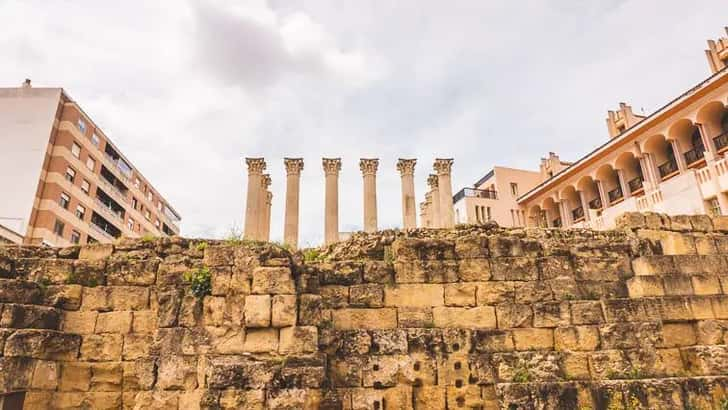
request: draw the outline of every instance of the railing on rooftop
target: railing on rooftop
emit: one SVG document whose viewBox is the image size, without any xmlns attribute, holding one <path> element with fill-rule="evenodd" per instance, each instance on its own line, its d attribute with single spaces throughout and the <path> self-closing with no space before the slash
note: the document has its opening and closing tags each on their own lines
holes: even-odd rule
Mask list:
<svg viewBox="0 0 728 410">
<path fill-rule="evenodd" d="M 658 166 L 659 173 L 661 178 L 663 179 L 678 171 L 678 167 L 675 159 L 669 159 L 669 160 Z"/>
<path fill-rule="evenodd" d="M 643 188 L 643 178 L 640 176 L 638 176 L 628 182 L 628 186 L 630 190 L 630 193 L 634 193 L 639 190 Z"/>
<path fill-rule="evenodd" d="M 483 190 L 471 188 L 463 188 L 457 193 L 453 196 L 453 203 L 457 202 L 465 197 L 472 197 L 488 199 L 497 199 L 497 192 L 494 190 Z"/>
<path fill-rule="evenodd" d="M 588 202 L 589 208 L 597 210 L 602 209 L 602 203 L 601 198 L 597 197 Z"/>
<path fill-rule="evenodd" d="M 616 187 L 616 188 L 612 190 L 607 193 L 610 203 L 613 203 L 618 200 L 622 198 L 623 198 L 623 193 L 621 187 Z"/>
<path fill-rule="evenodd" d="M 572 210 L 572 214 L 574 221 L 578 221 L 584 218 L 584 211 L 583 207 L 579 207 Z"/>
<path fill-rule="evenodd" d="M 728 131 L 726 131 L 713 138 L 714 143 L 716 148 L 716 150 L 721 150 L 727 147 L 728 147 Z"/>
<path fill-rule="evenodd" d="M 692 149 L 684 153 L 685 160 L 688 165 L 691 165 L 703 159 L 705 150 L 704 146 L 701 144 L 696 146 Z"/>
</svg>

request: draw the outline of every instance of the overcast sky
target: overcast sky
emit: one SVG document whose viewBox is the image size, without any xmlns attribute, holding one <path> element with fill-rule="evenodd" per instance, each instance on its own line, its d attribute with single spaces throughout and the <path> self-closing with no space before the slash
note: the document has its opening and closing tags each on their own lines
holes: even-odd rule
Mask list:
<svg viewBox="0 0 728 410">
<path fill-rule="evenodd" d="M 246 177 L 243 156 L 264 156 L 273 181 L 272 240 L 282 239 L 285 186 L 284 156 L 301 156 L 306 161 L 302 177 L 301 244 L 318 244 L 323 238 L 323 174 L 320 157 L 343 157 L 340 181 L 340 223 L 343 231 L 362 227 L 362 182 L 357 160 L 362 157 L 379 157 L 378 191 L 380 227 L 401 225 L 399 176 L 394 165 L 398 157 L 416 157 L 416 200 L 422 201 L 434 157 L 455 157 L 453 172 L 454 191 L 473 183 L 495 165 L 537 169 L 540 157 L 553 150 L 566 160 L 576 160 L 606 139 L 605 113 L 623 100 L 648 114 L 709 75 L 705 54 L 705 40 L 723 35 L 728 15 L 725 1 L 638 0 L 468 1 L 403 0 L 395 1 L 290 0 L 200 1 L 90 1 L 0 0 L 0 86 L 17 86 L 28 76 L 35 86 L 63 87 L 183 216 L 182 233 L 187 236 L 220 237 L 243 224 Z"/>
</svg>

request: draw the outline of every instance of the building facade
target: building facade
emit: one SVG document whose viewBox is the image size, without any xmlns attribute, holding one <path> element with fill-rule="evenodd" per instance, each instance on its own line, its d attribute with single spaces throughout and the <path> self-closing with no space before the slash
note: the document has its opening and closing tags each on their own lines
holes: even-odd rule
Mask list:
<svg viewBox="0 0 728 410">
<path fill-rule="evenodd" d="M 121 236 L 137 237 L 149 234 L 157 236 L 179 234 L 180 216 L 107 137 L 104 133 L 61 88 L 35 88 L 27 81 L 19 88 L 0 88 L 0 129 L 3 157 L 0 163 L 0 188 L 3 192 L 3 199 L 0 203 L 0 237 L 13 243 L 40 244 L 51 246 L 64 246 L 97 242 L 110 242 Z"/>
<path fill-rule="evenodd" d="M 610 139 L 590 153 L 536 186 L 518 199 L 518 205 L 528 215 L 528 226 L 557 227 L 588 227 L 596 229 L 608 229 L 614 227 L 615 218 L 626 211 L 652 211 L 670 214 L 695 214 L 728 215 L 728 157 L 728 55 L 728 37 L 709 42 L 709 48 L 706 52 L 712 75 L 648 116 L 635 115 L 627 104 L 621 103 L 618 111 L 608 113 L 607 123 Z"/>
</svg>

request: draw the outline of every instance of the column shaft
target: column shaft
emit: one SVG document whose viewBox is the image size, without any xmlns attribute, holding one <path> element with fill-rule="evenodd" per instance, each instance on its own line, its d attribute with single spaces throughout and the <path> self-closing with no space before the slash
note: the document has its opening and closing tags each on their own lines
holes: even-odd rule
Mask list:
<svg viewBox="0 0 728 410">
<path fill-rule="evenodd" d="M 266 242 L 270 241 L 271 212 L 272 202 L 272 194 L 270 191 L 266 191 L 265 194 L 266 199 L 265 203 L 264 214 L 264 219 L 263 223 L 262 230 L 261 240 Z"/>
<path fill-rule="evenodd" d="M 284 163 L 287 171 L 285 212 L 284 225 L 284 242 L 292 248 L 297 249 L 298 243 L 299 227 L 300 185 L 300 173 L 303 168 L 303 160 L 300 158 L 285 158 Z"/>
<path fill-rule="evenodd" d="M 247 239 L 257 240 L 261 210 L 260 205 L 260 197 L 261 192 L 260 188 L 262 181 L 262 171 L 265 170 L 266 165 L 263 158 L 246 158 L 246 162 L 248 169 L 248 182 L 246 200 L 245 225 L 244 230 L 244 237 Z"/>
<path fill-rule="evenodd" d="M 324 158 L 323 163 L 325 174 L 325 213 L 324 217 L 325 229 L 325 244 L 329 244 L 337 242 L 339 238 L 338 205 L 338 175 L 341 168 L 341 162 L 339 158 L 334 159 Z"/>
<path fill-rule="evenodd" d="M 452 193 L 451 171 L 453 160 L 451 159 L 436 159 L 434 167 L 437 172 L 439 194 L 440 210 L 439 208 L 440 218 L 440 226 L 444 228 L 453 228 L 455 224 L 454 217 L 454 207 Z"/>
<path fill-rule="evenodd" d="M 360 166 L 363 176 L 363 226 L 365 232 L 373 232 L 377 231 L 377 204 L 376 181 L 376 174 L 378 167 L 378 159 L 360 159 Z"/>
<path fill-rule="evenodd" d="M 398 170 L 400 171 L 401 177 L 402 205 L 403 225 L 404 229 L 411 229 L 416 228 L 416 206 L 414 182 L 414 168 L 416 163 L 416 159 L 399 159 L 397 165 Z"/>
<path fill-rule="evenodd" d="M 618 181 L 620 187 L 622 191 L 623 197 L 625 199 L 627 199 L 631 197 L 631 193 L 628 185 L 627 184 L 624 174 L 624 171 L 620 169 L 616 169 L 615 172 L 617 173 Z"/>
<path fill-rule="evenodd" d="M 268 188 L 272 182 L 269 174 L 263 174 L 261 180 L 260 189 L 258 197 L 259 203 L 259 219 L 257 229 L 256 231 L 257 233 L 255 240 L 264 241 L 268 241 L 268 238 L 266 237 L 267 215 L 266 215 L 268 196 L 267 198 Z"/>
</svg>

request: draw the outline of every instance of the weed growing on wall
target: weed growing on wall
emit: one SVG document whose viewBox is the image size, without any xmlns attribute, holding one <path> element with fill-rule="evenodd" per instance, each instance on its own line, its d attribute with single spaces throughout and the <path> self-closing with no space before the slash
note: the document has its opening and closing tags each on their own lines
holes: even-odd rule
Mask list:
<svg viewBox="0 0 728 410">
<path fill-rule="evenodd" d="M 190 283 L 190 290 L 193 295 L 200 298 L 211 294 L 211 273 L 207 267 L 202 267 L 195 270 L 186 272 L 184 275 L 184 279 Z"/>
</svg>

